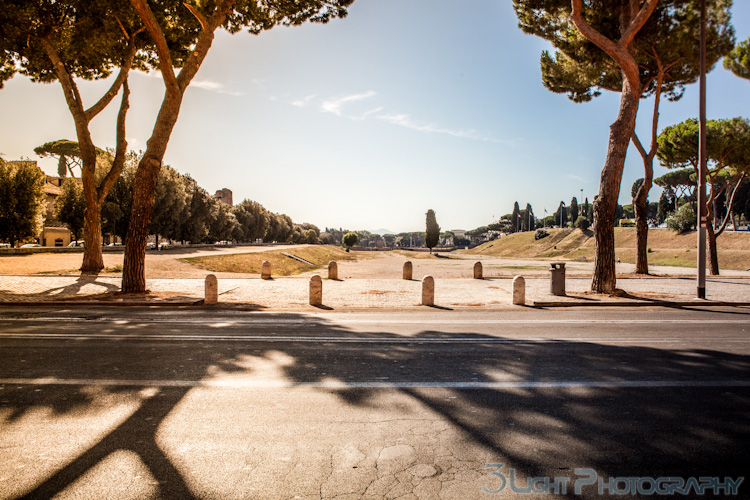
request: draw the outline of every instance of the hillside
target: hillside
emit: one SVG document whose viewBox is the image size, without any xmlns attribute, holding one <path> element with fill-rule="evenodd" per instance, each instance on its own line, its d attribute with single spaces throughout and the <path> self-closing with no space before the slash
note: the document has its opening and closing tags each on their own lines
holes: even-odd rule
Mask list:
<svg viewBox="0 0 750 500">
<path fill-rule="evenodd" d="M 315 264 L 315 266 L 311 266 L 283 255 L 282 250 L 275 250 L 253 253 L 243 253 L 213 256 L 193 257 L 185 258 L 181 260 L 199 268 L 215 272 L 252 273 L 260 273 L 263 261 L 269 261 L 272 266 L 272 275 L 277 276 L 288 276 L 325 267 L 330 260 L 346 261 L 372 257 L 370 255 L 353 252 L 347 252 L 338 247 L 326 245 L 299 247 L 286 251 Z"/>
<path fill-rule="evenodd" d="M 461 253 L 511 258 L 529 258 L 571 260 L 594 260 L 594 245 L 593 232 L 569 229 L 548 229 L 549 237 L 534 241 L 534 232 L 515 233 Z M 670 230 L 658 229 L 650 229 L 648 239 L 649 263 L 653 265 L 691 267 L 695 267 L 696 257 L 696 233 L 692 232 L 679 235 Z M 720 268 L 736 270 L 750 270 L 750 232 L 726 232 L 717 239 Z M 615 228 L 616 255 L 622 262 L 635 263 L 636 233 L 635 228 Z"/>
</svg>

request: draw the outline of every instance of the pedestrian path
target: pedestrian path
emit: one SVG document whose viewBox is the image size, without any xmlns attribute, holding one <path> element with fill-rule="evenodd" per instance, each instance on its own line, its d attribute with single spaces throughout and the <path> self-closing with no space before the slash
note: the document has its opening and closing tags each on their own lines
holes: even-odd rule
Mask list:
<svg viewBox="0 0 750 500">
<path fill-rule="evenodd" d="M 99 301 L 111 303 L 174 303 L 185 304 L 198 303 L 204 298 L 205 282 L 200 278 L 156 278 L 147 280 L 148 295 L 119 293 L 122 278 L 114 276 L 18 276 L 0 275 L 0 303 L 76 301 Z M 690 277 L 674 278 L 647 277 L 619 279 L 620 296 L 603 296 L 589 293 L 590 278 L 568 278 L 566 282 L 566 296 L 551 296 L 549 278 L 530 278 L 526 280 L 526 304 L 532 305 L 536 302 L 551 303 L 618 303 L 635 300 L 644 302 L 661 301 L 683 302 L 692 300 L 696 294 L 696 281 Z M 331 280 L 323 279 L 323 306 L 336 310 L 359 309 L 398 309 L 420 307 L 422 283 L 417 280 L 383 279 L 359 279 Z M 267 280 L 256 278 L 219 278 L 219 304 L 243 304 L 269 310 L 309 309 L 309 279 L 305 277 L 286 277 Z M 511 307 L 512 278 L 490 278 L 486 279 L 435 279 L 435 305 L 439 308 L 496 308 Z M 713 301 L 750 302 L 750 277 L 716 277 L 707 279 L 707 299 Z"/>
</svg>

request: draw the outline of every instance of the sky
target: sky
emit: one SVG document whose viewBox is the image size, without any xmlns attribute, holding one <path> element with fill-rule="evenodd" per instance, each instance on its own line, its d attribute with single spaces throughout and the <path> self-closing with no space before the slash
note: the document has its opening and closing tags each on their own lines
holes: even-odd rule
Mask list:
<svg viewBox="0 0 750 500">
<path fill-rule="evenodd" d="M 522 208 L 529 202 L 538 217 L 553 213 L 561 200 L 568 204 L 572 197 L 593 200 L 606 154 L 609 129 L 619 110 L 619 94 L 606 93 L 589 103 L 577 104 L 542 87 L 539 56 L 550 44 L 519 30 L 510 0 L 356 0 L 346 19 L 291 28 L 279 27 L 256 36 L 243 32 L 233 35 L 221 31 L 186 96 L 163 162 L 190 176 L 211 193 L 225 187 L 232 190 L 235 203 L 252 198 L 271 211 L 290 215 L 295 222 L 355 230 L 424 231 L 426 210 L 433 209 L 443 230 L 477 228 L 511 212 L 516 200 Z M 28 158 L 38 161 L 47 174 L 56 175 L 56 160 L 37 158 L 32 149 L 48 141 L 77 136 L 59 84 L 37 84 L 17 75 L 0 90 L 0 152 L 5 160 Z M 131 104 L 126 126 L 129 149 L 144 150 L 165 90 L 159 73 L 135 73 L 130 76 Z M 750 83 L 729 73 L 719 64 L 708 76 L 708 119 L 750 117 Z M 698 87 L 696 83 L 678 103 L 663 102 L 659 129 L 698 115 Z M 117 101 L 91 123 L 92 136 L 97 147 L 113 147 Z M 622 182 L 620 204 L 630 204 L 630 185 L 644 173 L 640 154 L 630 146 Z M 737 41 L 750 38 L 750 1 L 736 0 L 732 12 Z M 636 129 L 644 142 L 649 138 L 652 100 L 642 100 Z M 78 82 L 85 102 L 92 105 L 108 87 L 108 82 Z M 649 200 L 658 201 L 660 189 L 653 188 Z M 655 178 L 667 171 L 656 165 Z"/>
</svg>

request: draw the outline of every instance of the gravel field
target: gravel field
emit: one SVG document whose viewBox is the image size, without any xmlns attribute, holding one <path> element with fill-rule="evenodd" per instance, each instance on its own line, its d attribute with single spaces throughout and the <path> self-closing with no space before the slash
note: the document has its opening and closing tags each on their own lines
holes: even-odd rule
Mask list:
<svg viewBox="0 0 750 500">
<path fill-rule="evenodd" d="M 527 302 L 542 300 L 578 301 L 583 300 L 622 300 L 616 297 L 588 294 L 593 263 L 587 262 L 567 262 L 566 297 L 556 297 L 549 294 L 549 262 L 536 260 L 485 258 L 462 254 L 446 254 L 439 258 L 430 255 L 381 252 L 374 258 L 339 263 L 339 281 L 324 280 L 324 304 L 326 308 L 341 309 L 404 308 L 419 307 L 422 277 L 430 275 L 436 279 L 435 301 L 438 307 L 509 307 L 513 276 L 520 275 L 526 278 Z M 67 300 L 84 298 L 112 301 L 200 301 L 203 297 L 205 276 L 211 273 L 178 260 L 185 257 L 266 251 L 272 247 L 231 247 L 225 248 L 148 252 L 146 261 L 148 296 L 119 295 L 120 274 L 106 271 L 97 276 L 82 276 L 74 269 L 80 265 L 81 254 L 42 254 L 0 257 L 0 302 Z M 218 273 L 220 302 L 244 304 L 261 309 L 287 309 L 308 308 L 308 280 L 315 273 L 327 277 L 325 267 L 295 276 L 262 280 L 255 274 Z M 634 297 L 644 300 L 691 300 L 695 295 L 694 270 L 687 268 L 653 268 L 655 276 L 637 277 L 631 275 L 634 265 L 618 264 L 618 287 Z M 711 300 L 750 302 L 750 272 L 730 271 L 708 279 L 707 294 Z M 402 280 L 402 266 L 407 259 L 413 262 L 413 281 Z M 122 254 L 104 254 L 107 268 L 122 265 Z M 485 280 L 472 279 L 473 265 L 478 261 L 483 263 Z M 277 248 L 292 252 L 294 247 L 285 245 Z"/>
</svg>

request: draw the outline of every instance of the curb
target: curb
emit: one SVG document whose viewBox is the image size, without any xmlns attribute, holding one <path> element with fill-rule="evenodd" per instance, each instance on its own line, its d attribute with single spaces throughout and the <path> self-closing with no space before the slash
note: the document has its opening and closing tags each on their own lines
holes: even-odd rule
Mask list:
<svg viewBox="0 0 750 500">
<path fill-rule="evenodd" d="M 7 301 L 0 301 L 0 307 L 10 306 L 27 307 L 63 306 L 68 307 L 138 307 L 183 308 L 187 307 L 207 309 L 240 309 L 263 310 L 270 313 L 272 310 L 255 304 L 234 302 L 220 302 L 216 304 L 206 305 L 203 298 L 190 301 L 159 302 L 155 301 L 120 301 L 116 302 L 102 301 Z M 611 301 L 533 301 L 525 307 L 540 308 L 592 307 L 694 307 L 698 306 L 711 307 L 750 307 L 750 302 L 715 301 L 695 299 L 691 301 L 643 301 L 633 300 Z M 352 310 L 361 310 L 376 311 L 385 308 L 355 308 L 351 309 L 340 309 L 339 312 L 344 312 Z M 487 311 L 487 308 L 474 309 L 476 312 Z M 411 310 L 411 307 L 397 309 Z M 523 307 L 525 306 L 513 306 L 506 304 L 510 307 Z M 288 311 L 281 307 L 280 311 Z"/>
<path fill-rule="evenodd" d="M 552 307 L 641 307 L 647 306 L 666 307 L 710 306 L 720 306 L 737 307 L 750 306 L 750 302 L 715 301 L 696 299 L 691 301 L 663 301 L 665 300 L 653 301 L 625 300 L 619 301 L 532 301 L 531 307 L 539 308 Z"/>
<path fill-rule="evenodd" d="M 116 302 L 100 301 L 7 301 L 0 301 L 0 306 L 42 307 L 47 306 L 90 307 L 95 306 L 118 307 L 175 307 L 198 306 L 203 306 L 203 299 L 192 301 L 161 302 L 151 301 L 153 302 L 121 301 Z M 215 306 L 205 306 L 211 308 Z"/>
</svg>

